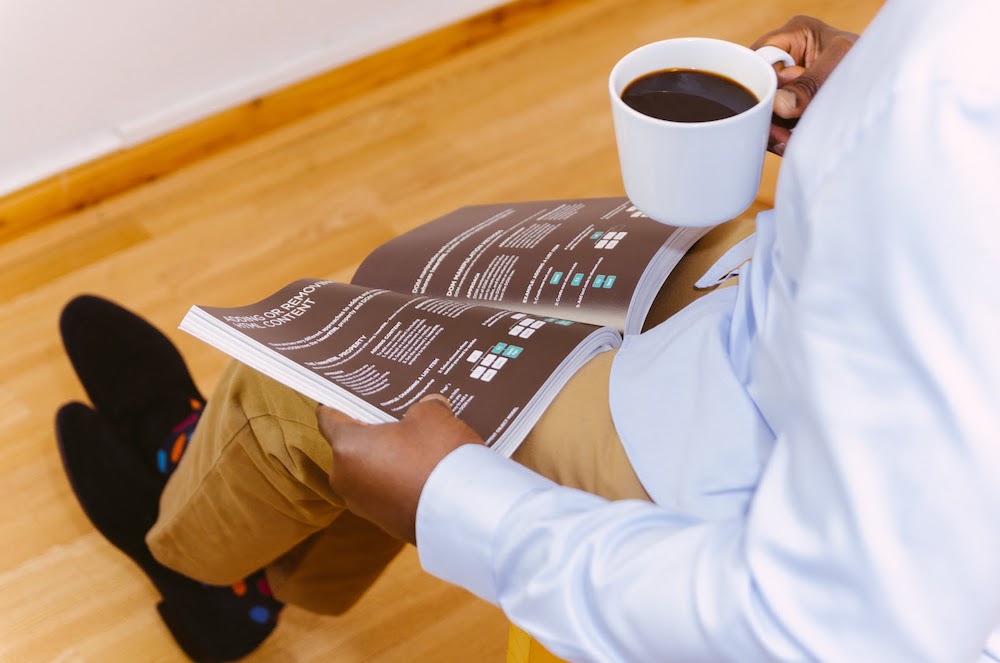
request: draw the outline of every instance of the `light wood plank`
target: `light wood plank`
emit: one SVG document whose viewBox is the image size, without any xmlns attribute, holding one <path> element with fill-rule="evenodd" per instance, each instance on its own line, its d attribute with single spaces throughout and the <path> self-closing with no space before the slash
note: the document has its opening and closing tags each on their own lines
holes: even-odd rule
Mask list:
<svg viewBox="0 0 1000 663">
<path fill-rule="evenodd" d="M 605 84 L 607 73 L 620 55 L 643 43 L 670 36 L 709 35 L 746 43 L 798 12 L 811 13 L 848 28 L 861 29 L 877 9 L 877 1 L 800 3 L 789 0 L 749 3 L 727 0 L 577 0 L 561 2 L 530 2 L 460 28 L 469 32 L 422 40 L 330 75 L 320 90 L 302 89 L 294 110 L 243 141 L 241 111 L 233 118 L 235 139 L 219 139 L 225 147 L 202 158 L 150 162 L 163 175 L 74 213 L 25 223 L 0 239 L 0 464 L 0 662 L 182 660 L 153 609 L 155 595 L 141 574 L 92 530 L 70 494 L 55 451 L 51 419 L 60 403 L 84 396 L 60 350 L 56 325 L 60 306 L 75 294 L 92 291 L 122 302 L 161 326 L 179 344 L 203 389 L 209 391 L 226 361 L 219 353 L 175 330 L 189 304 L 236 304 L 252 300 L 301 275 L 347 279 L 363 256 L 385 239 L 464 204 L 621 193 Z M 334 619 L 290 608 L 274 637 L 250 658 L 254 661 L 504 661 L 506 623 L 499 611 L 424 574 L 410 548 L 353 611 Z M 758 206 L 770 205 L 778 161 L 770 158 Z"/>
</svg>

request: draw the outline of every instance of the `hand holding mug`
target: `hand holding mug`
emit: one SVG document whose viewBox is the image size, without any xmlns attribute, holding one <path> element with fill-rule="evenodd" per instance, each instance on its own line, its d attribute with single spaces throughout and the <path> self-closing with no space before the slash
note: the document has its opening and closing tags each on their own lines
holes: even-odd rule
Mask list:
<svg viewBox="0 0 1000 663">
<path fill-rule="evenodd" d="M 769 44 L 756 51 L 734 43 L 708 38 L 679 38 L 652 43 L 630 52 L 615 65 L 609 79 L 613 118 L 624 187 L 631 201 L 644 213 L 657 221 L 678 226 L 706 226 L 721 223 L 742 213 L 757 196 L 766 148 L 777 79 L 773 65 L 780 61 L 789 66 L 796 64 L 788 54 Z M 744 88 L 750 102 L 720 114 L 709 114 L 690 105 L 690 116 L 660 114 L 637 103 L 627 103 L 622 95 L 634 84 L 640 87 L 661 74 L 668 80 L 677 72 L 692 73 L 709 84 L 695 83 L 691 91 L 697 96 L 707 96 L 728 106 L 726 99 L 712 97 L 714 90 Z M 649 92 L 654 106 L 663 106 L 655 98 L 663 92 L 671 99 L 664 104 L 674 105 L 674 90 L 660 90 L 656 81 L 640 93 Z"/>
<path fill-rule="evenodd" d="M 834 28 L 815 18 L 807 16 L 795 16 L 782 27 L 763 35 L 754 42 L 751 48 L 773 46 L 789 53 L 794 60 L 794 65 L 786 67 L 778 72 L 779 88 L 775 94 L 774 115 L 788 121 L 795 121 L 801 116 L 821 86 L 857 40 L 857 34 Z M 769 150 L 781 156 L 791 135 L 790 122 L 774 122 L 771 127 L 769 139 Z"/>
</svg>

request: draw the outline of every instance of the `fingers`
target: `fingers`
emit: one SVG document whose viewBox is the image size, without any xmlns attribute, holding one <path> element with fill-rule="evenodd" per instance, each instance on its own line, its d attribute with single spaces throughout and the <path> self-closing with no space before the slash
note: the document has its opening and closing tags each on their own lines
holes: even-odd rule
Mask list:
<svg viewBox="0 0 1000 663">
<path fill-rule="evenodd" d="M 462 445 L 481 441 L 478 435 L 452 413 L 448 398 L 439 394 L 426 396 L 410 407 L 399 422 L 364 427 L 345 414 L 323 406 L 317 407 L 317 418 L 321 432 L 331 445 L 332 461 L 329 471 L 329 485 L 350 511 L 374 523 L 394 536 L 410 542 L 415 542 L 416 509 L 425 484 L 434 468 L 450 452 Z"/>
<path fill-rule="evenodd" d="M 321 427 L 325 424 L 328 428 L 346 424 L 359 425 L 367 425 L 366 423 L 358 420 L 342 412 L 328 406 L 318 404 L 316 410 L 317 419 L 320 423 Z M 423 396 L 417 404 L 410 408 L 411 410 L 421 403 L 432 403 L 436 402 L 442 405 L 450 412 L 451 408 L 450 402 L 448 398 L 442 394 L 435 393 Z"/>
<path fill-rule="evenodd" d="M 318 426 L 321 433 L 328 443 L 333 444 L 346 426 L 366 426 L 365 422 L 361 422 L 338 410 L 319 404 L 316 409 L 316 414 Z"/>
<path fill-rule="evenodd" d="M 449 399 L 444 395 L 435 393 L 423 396 L 419 401 L 409 407 L 401 419 L 401 423 L 414 427 L 424 426 L 433 421 L 442 422 L 457 419 L 452 411 Z"/>
<path fill-rule="evenodd" d="M 421 402 L 438 401 L 444 403 L 450 410 L 450 402 L 448 398 L 442 394 L 436 393 L 432 393 L 421 398 Z"/>
<path fill-rule="evenodd" d="M 795 66 L 779 68 L 777 72 L 779 87 L 775 94 L 773 108 L 774 116 L 768 142 L 768 149 L 778 155 L 783 155 L 795 123 L 803 114 L 829 76 L 857 40 L 856 34 L 834 28 L 816 18 L 800 15 L 792 18 L 782 27 L 767 33 L 756 40 L 751 46 L 755 50 L 768 45 L 777 47 L 789 53 L 796 62 Z"/>
<path fill-rule="evenodd" d="M 437 403 L 441 405 L 451 413 L 451 407 L 450 400 L 442 394 L 436 393 L 423 396 L 414 407 L 416 407 L 422 404 Z"/>
<path fill-rule="evenodd" d="M 316 410 L 317 421 L 321 432 L 328 442 L 333 443 L 346 426 L 367 426 L 367 423 L 359 421 L 344 413 L 328 406 L 318 404 Z M 449 399 L 442 394 L 433 393 L 423 397 L 406 411 L 403 416 L 404 420 L 411 418 L 415 413 L 418 419 L 431 413 L 439 417 L 443 415 L 449 418 L 454 418 Z"/>
<path fill-rule="evenodd" d="M 482 443 L 482 438 L 452 411 L 449 399 L 442 394 L 431 394 L 424 397 L 408 409 L 401 422 L 407 434 L 421 440 L 423 444 L 436 448 L 444 455 L 462 444 L 471 443 Z"/>
<path fill-rule="evenodd" d="M 770 130 L 768 144 L 768 149 L 775 154 L 779 156 L 783 156 L 788 142 L 791 137 L 791 129 L 775 123 L 771 125 Z"/>
<path fill-rule="evenodd" d="M 775 46 L 789 53 L 798 65 L 783 69 L 778 74 L 780 87 L 775 97 L 775 114 L 786 119 L 799 118 L 820 88 L 857 39 L 857 35 L 833 27 L 813 17 L 800 15 L 792 18 L 781 28 L 767 33 L 755 41 L 751 48 L 759 48 L 765 45 Z"/>
<path fill-rule="evenodd" d="M 800 117 L 830 75 L 854 43 L 849 37 L 838 35 L 830 39 L 823 50 L 816 54 L 809 67 L 802 69 L 795 77 L 793 72 L 784 73 L 783 78 L 790 79 L 782 85 L 775 95 L 774 112 L 780 117 L 788 119 Z"/>
<path fill-rule="evenodd" d="M 780 87 L 790 82 L 801 75 L 806 71 L 805 67 L 795 65 L 797 66 L 782 67 L 777 73 L 779 87 Z"/>
<path fill-rule="evenodd" d="M 360 424 L 362 423 L 346 414 L 333 408 L 321 404 L 317 406 L 316 412 L 318 419 L 333 425 L 340 424 Z"/>
<path fill-rule="evenodd" d="M 779 87 L 775 94 L 774 105 L 774 113 L 779 117 L 787 119 L 797 119 L 801 114 L 801 110 L 798 110 L 799 102 L 798 98 L 793 91 L 784 89 L 784 86 L 788 85 L 801 76 L 806 72 L 806 68 L 799 66 L 787 67 L 778 72 L 778 83 Z"/>
<path fill-rule="evenodd" d="M 779 28 L 766 33 L 753 42 L 751 48 L 755 50 L 767 45 L 774 46 L 789 53 L 796 63 L 807 66 L 811 48 L 816 42 L 815 36 L 826 26 L 820 20 L 807 16 L 793 16 L 786 24 Z"/>
</svg>

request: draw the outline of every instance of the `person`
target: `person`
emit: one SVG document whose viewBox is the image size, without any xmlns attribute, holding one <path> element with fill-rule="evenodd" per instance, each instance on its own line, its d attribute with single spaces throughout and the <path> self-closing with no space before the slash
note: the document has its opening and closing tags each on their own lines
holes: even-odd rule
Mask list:
<svg viewBox="0 0 1000 663">
<path fill-rule="evenodd" d="M 1000 355 L 993 348 L 1000 298 L 990 286 L 1000 212 L 1000 86 L 991 39 L 1000 6 L 987 0 L 889 0 L 859 39 L 802 16 L 757 41 L 786 48 L 802 66 L 783 73 L 776 112 L 799 123 L 772 128 L 772 149 L 784 153 L 774 209 L 757 216 L 755 249 L 734 287 L 714 289 L 658 325 L 591 363 L 569 383 L 511 461 L 493 453 L 437 398 L 416 404 L 399 423 L 365 427 L 328 408 L 319 408 L 238 365 L 231 366 L 205 408 L 172 351 L 142 330 L 121 312 L 93 297 L 69 304 L 62 320 L 67 349 L 95 407 L 68 405 L 56 420 L 61 444 L 68 471 L 87 513 L 98 512 L 115 467 L 87 486 L 81 479 L 99 461 L 78 449 L 139 448 L 147 466 L 159 454 L 168 473 L 154 524 L 128 525 L 127 552 L 202 581 L 225 584 L 265 570 L 275 594 L 319 610 L 348 607 L 400 540 L 415 542 L 425 569 L 501 606 L 508 617 L 564 659 L 587 661 L 805 660 L 952 661 L 1000 658 L 1000 561 L 1000 406 Z M 196 433 L 183 454 L 158 441 L 195 408 Z M 152 361 L 162 359 L 157 384 L 125 369 Z M 162 580 L 163 601 L 179 608 L 193 603 Z M 353 548 L 348 541 L 365 541 L 375 562 Z M 84 355 L 105 352 L 87 368 Z"/>
</svg>

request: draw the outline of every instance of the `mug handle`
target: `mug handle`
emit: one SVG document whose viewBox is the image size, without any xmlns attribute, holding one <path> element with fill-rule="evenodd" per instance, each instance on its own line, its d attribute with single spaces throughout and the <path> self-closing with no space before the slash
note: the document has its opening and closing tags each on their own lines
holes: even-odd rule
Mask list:
<svg viewBox="0 0 1000 663">
<path fill-rule="evenodd" d="M 754 51 L 772 65 L 781 62 L 786 66 L 794 66 L 796 63 L 790 54 L 779 48 L 771 45 L 766 45 Z"/>
</svg>

